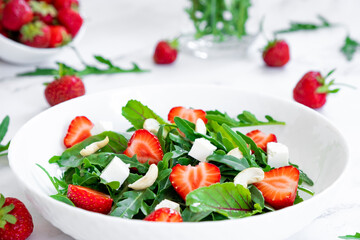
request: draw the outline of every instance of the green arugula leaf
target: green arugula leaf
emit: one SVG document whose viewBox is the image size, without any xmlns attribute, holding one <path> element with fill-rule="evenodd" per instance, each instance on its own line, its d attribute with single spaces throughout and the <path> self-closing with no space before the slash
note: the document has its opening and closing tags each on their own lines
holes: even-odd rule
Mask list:
<svg viewBox="0 0 360 240">
<path fill-rule="evenodd" d="M 349 37 L 351 36 L 347 36 L 345 39 L 344 45 L 342 46 L 341 51 L 345 56 L 348 61 L 350 61 L 352 60 L 355 53 L 359 48 L 360 47 L 360 43 L 351 38 Z"/>
<path fill-rule="evenodd" d="M 74 206 L 75 206 L 71 200 L 66 196 L 61 194 L 55 194 L 57 195 L 53 195 L 49 196 L 52 197 L 52 198 L 61 202 L 63 202 L 69 205 Z"/>
<path fill-rule="evenodd" d="M 256 117 L 255 115 L 248 111 L 244 111 L 240 114 L 237 116 L 237 120 L 232 118 L 226 113 L 221 113 L 221 112 L 217 110 L 215 111 L 207 111 L 206 118 L 210 120 L 216 121 L 219 125 L 225 124 L 232 128 L 237 127 L 257 126 L 262 125 L 286 125 L 284 124 L 286 123 L 275 120 L 270 116 L 266 115 L 265 117 L 267 121 L 259 121 Z"/>
<path fill-rule="evenodd" d="M 222 125 L 222 126 L 227 133 L 231 138 L 239 149 L 247 159 L 251 159 L 250 150 L 247 145 L 244 139 L 236 133 L 228 126 L 225 124 Z"/>
<path fill-rule="evenodd" d="M 54 187 L 58 193 L 59 195 L 63 195 L 67 192 L 67 188 L 68 186 L 65 182 L 61 181 L 58 179 L 54 177 L 51 177 L 51 176 L 47 170 L 45 168 L 38 164 L 36 164 L 39 168 L 43 170 L 46 175 L 47 175 Z"/>
<path fill-rule="evenodd" d="M 274 34 L 288 33 L 292 32 L 301 31 L 311 31 L 323 28 L 327 28 L 334 27 L 335 25 L 331 23 L 326 19 L 322 16 L 319 15 L 318 18 L 320 20 L 320 24 L 312 23 L 296 22 L 292 22 L 290 23 L 290 27 L 287 29 L 279 30 L 274 32 Z"/>
<path fill-rule="evenodd" d="M 144 70 L 140 68 L 136 63 L 132 63 L 132 68 L 128 69 L 124 69 L 120 67 L 113 65 L 111 61 L 101 56 L 94 56 L 95 60 L 100 63 L 106 66 L 108 68 L 99 68 L 95 66 L 85 65 L 85 68 L 81 70 L 77 70 L 71 67 L 70 67 L 63 63 L 57 62 L 59 69 L 47 68 L 38 68 L 34 71 L 27 72 L 18 74 L 17 76 L 61 76 L 63 70 L 68 74 L 72 75 L 76 75 L 80 77 L 88 75 L 112 74 L 125 73 L 139 73 L 146 72 L 149 70 Z"/>
<path fill-rule="evenodd" d="M 166 123 L 161 117 L 156 114 L 148 107 L 144 105 L 140 102 L 136 100 L 129 100 L 126 105 L 122 108 L 122 115 L 133 125 L 135 129 L 142 129 L 143 127 L 144 121 L 149 118 L 153 118 L 157 120 L 160 124 L 166 124 Z"/>
<path fill-rule="evenodd" d="M 360 233 L 356 232 L 355 235 L 349 235 L 343 236 L 339 236 L 340 239 L 360 239 Z"/>
<path fill-rule="evenodd" d="M 112 211 L 110 215 L 124 218 L 128 218 L 130 219 L 138 213 L 140 209 L 143 205 L 143 202 L 147 200 L 151 200 L 156 198 L 156 195 L 152 191 L 147 188 L 146 190 L 140 191 L 129 191 L 124 193 L 122 198 L 125 198 L 116 204 L 116 208 Z"/>
<path fill-rule="evenodd" d="M 208 216 L 212 213 L 212 211 L 208 211 L 198 212 L 196 213 L 191 211 L 189 207 L 186 207 L 182 212 L 181 216 L 182 216 L 184 222 L 198 222 L 202 220 Z"/>
<path fill-rule="evenodd" d="M 263 195 L 260 190 L 253 185 L 250 185 L 249 188 L 249 190 L 251 194 L 251 198 L 253 202 L 259 204 L 261 208 L 264 208 L 265 206 L 265 201 Z"/>
<path fill-rule="evenodd" d="M 244 158 L 239 159 L 233 156 L 227 155 L 223 155 L 215 153 L 207 157 L 207 160 L 219 163 L 224 164 L 237 171 L 241 171 L 245 169 L 250 167 L 247 160 Z"/>
<path fill-rule="evenodd" d="M 8 128 L 10 120 L 9 116 L 5 116 L 0 125 L 0 143 L 1 143 L 5 136 L 8 130 Z M 3 156 L 8 154 L 6 153 L 1 153 L 7 151 L 9 147 L 10 143 L 10 140 L 7 144 L 3 145 L 0 144 L 0 154 L 1 152 L 0 156 Z"/>
<path fill-rule="evenodd" d="M 203 187 L 195 190 L 189 193 L 186 198 L 186 205 L 190 207 L 190 210 L 196 213 L 201 212 L 213 211 L 223 215 L 231 219 L 240 218 L 250 216 L 261 212 L 262 207 L 258 204 L 253 205 L 251 199 L 251 195 L 249 190 L 240 185 L 236 185 L 230 182 L 229 183 L 217 184 L 212 185 L 208 187 Z"/>
</svg>

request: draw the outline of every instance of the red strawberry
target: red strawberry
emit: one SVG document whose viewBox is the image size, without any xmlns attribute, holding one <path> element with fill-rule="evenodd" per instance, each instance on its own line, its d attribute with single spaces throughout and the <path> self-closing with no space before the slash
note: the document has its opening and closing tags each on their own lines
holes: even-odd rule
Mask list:
<svg viewBox="0 0 360 240">
<path fill-rule="evenodd" d="M 172 171 L 169 178 L 170 181 L 178 194 L 185 200 L 188 193 L 192 191 L 201 187 L 205 187 L 220 182 L 221 175 L 218 167 L 212 164 L 206 162 L 202 162 L 194 167 L 190 165 L 186 166 L 178 164 L 172 168 Z"/>
<path fill-rule="evenodd" d="M 30 1 L 29 5 L 31 6 L 33 12 L 36 19 L 38 19 L 43 22 L 50 25 L 53 24 L 54 19 L 57 15 L 57 11 L 56 10 L 52 5 L 47 3 L 43 1 Z"/>
<path fill-rule="evenodd" d="M 94 125 L 87 117 L 83 116 L 77 116 L 76 118 L 72 120 L 68 128 L 67 134 L 66 135 L 64 139 L 64 145 L 68 148 L 69 148 L 91 136 L 91 132 L 90 132 Z"/>
<path fill-rule="evenodd" d="M 67 31 L 65 27 L 61 26 L 50 26 L 50 29 L 51 35 L 49 47 L 52 48 L 53 48 L 65 45 L 70 42 L 72 38 L 71 37 L 69 33 Z"/>
<path fill-rule="evenodd" d="M 6 29 L 14 31 L 19 31 L 23 25 L 24 25 L 32 21 L 33 17 L 33 13 L 30 6 L 29 5 L 26 1 L 22 0 L 10 0 L 5 6 L 3 10 L 2 23 L 2 24 Z"/>
<path fill-rule="evenodd" d="M 59 10 L 58 15 L 59 22 L 65 27 L 72 36 L 74 38 L 80 29 L 83 23 L 83 20 L 79 13 L 75 11 L 70 8 L 64 8 Z"/>
<path fill-rule="evenodd" d="M 274 208 L 279 209 L 293 205 L 296 197 L 298 185 L 299 177 L 299 170 L 292 166 L 287 166 L 283 167 L 277 168 L 265 173 L 265 178 L 260 182 L 254 184 L 262 193 L 266 202 Z"/>
<path fill-rule="evenodd" d="M 153 57 L 155 63 L 160 64 L 168 64 L 172 63 L 176 60 L 177 56 L 178 46 L 178 42 L 176 38 L 175 40 L 170 42 L 166 41 L 161 41 L 157 44 Z"/>
<path fill-rule="evenodd" d="M 86 187 L 75 185 L 68 184 L 68 190 L 67 197 L 73 202 L 75 206 L 89 211 L 105 214 L 108 214 L 111 210 L 113 199 L 108 195 L 98 191 Z"/>
<path fill-rule="evenodd" d="M 263 51 L 263 59 L 268 66 L 273 67 L 281 67 L 285 65 L 289 60 L 290 58 L 289 47 L 287 43 L 283 40 L 275 40 L 269 42 Z"/>
<path fill-rule="evenodd" d="M 144 163 L 149 161 L 149 164 L 156 164 L 163 159 L 163 152 L 159 141 L 157 137 L 145 129 L 141 129 L 134 132 L 128 143 L 128 147 L 123 153 L 129 157 L 133 157 L 136 153 L 137 159 L 140 163 Z"/>
<path fill-rule="evenodd" d="M 35 21 L 37 22 L 29 23 L 27 24 L 22 27 L 20 31 L 20 42 L 21 42 L 26 45 L 33 47 L 40 48 L 46 48 L 48 47 L 50 43 L 50 39 L 51 35 L 49 26 L 40 21 Z"/>
<path fill-rule="evenodd" d="M 178 106 L 180 107 L 175 107 L 171 109 L 168 115 L 168 120 L 172 123 L 174 123 L 174 119 L 175 117 L 179 117 L 183 119 L 187 120 L 193 123 L 196 123 L 197 119 L 201 118 L 204 122 L 206 124 L 208 120 L 206 118 L 206 112 L 200 109 L 188 109 L 184 107 Z"/>
<path fill-rule="evenodd" d="M 277 139 L 275 135 L 273 134 L 266 134 L 262 132 L 259 130 L 254 130 L 246 134 L 246 136 L 250 137 L 256 144 L 258 147 L 265 151 L 267 150 L 267 143 L 272 142 L 277 142 Z"/>
<path fill-rule="evenodd" d="M 33 231 L 33 226 L 34 228 L 32 217 L 24 204 L 18 199 L 9 197 L 5 199 L 1 193 L 0 196 L 0 240 L 24 240 L 28 238 Z"/>
<path fill-rule="evenodd" d="M 326 102 L 326 97 L 328 93 L 335 93 L 339 91 L 339 89 L 330 90 L 329 87 L 334 84 L 334 80 L 331 80 L 327 85 L 325 82 L 327 77 L 333 73 L 331 70 L 324 78 L 319 72 L 310 71 L 304 75 L 294 88 L 293 92 L 293 96 L 294 100 L 309 107 L 314 109 L 322 107 Z"/>
<path fill-rule="evenodd" d="M 78 0 L 54 0 L 54 1 L 53 5 L 54 3 L 55 8 L 59 10 L 65 8 L 72 8 L 73 10 L 77 10 L 79 6 L 79 4 Z"/>
<path fill-rule="evenodd" d="M 81 79 L 75 76 L 70 76 L 66 75 L 68 76 L 63 76 L 58 79 L 56 79 L 52 82 L 47 85 L 45 91 L 45 95 L 46 99 L 51 106 L 53 106 L 60 103 L 68 100 L 74 98 L 81 96 L 85 94 L 85 87 Z"/>
<path fill-rule="evenodd" d="M 166 222 L 183 222 L 183 220 L 180 213 L 173 209 L 169 208 L 161 208 L 159 209 L 154 211 L 147 216 L 146 216 L 144 220 L 147 221 Z"/>
</svg>

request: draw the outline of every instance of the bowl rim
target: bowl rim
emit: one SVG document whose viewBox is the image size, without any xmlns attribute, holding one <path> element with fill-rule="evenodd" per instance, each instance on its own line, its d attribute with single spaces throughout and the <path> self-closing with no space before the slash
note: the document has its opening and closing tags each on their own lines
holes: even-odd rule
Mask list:
<svg viewBox="0 0 360 240">
<path fill-rule="evenodd" d="M 107 90 L 79 97 L 59 104 L 49 108 L 33 117 L 29 120 L 17 131 L 10 144 L 8 154 L 9 164 L 17 179 L 29 190 L 37 194 L 43 199 L 50 202 L 54 207 L 64 207 L 75 212 L 77 214 L 81 214 L 85 217 L 96 217 L 100 220 L 109 220 L 109 218 L 114 219 L 111 221 L 126 222 L 135 222 L 138 224 L 172 224 L 174 223 L 158 222 L 150 222 L 137 219 L 130 219 L 101 214 L 68 205 L 52 198 L 44 192 L 36 188 L 32 188 L 30 184 L 24 179 L 16 173 L 13 161 L 12 160 L 14 152 L 14 146 L 16 147 L 19 136 L 24 129 L 33 122 L 52 111 L 57 111 L 58 108 L 66 108 L 67 106 L 79 101 L 86 101 L 87 98 L 94 98 L 106 94 L 110 95 L 116 92 L 142 88 L 142 89 L 157 88 L 170 88 L 179 87 L 207 89 L 212 88 L 217 90 L 220 88 L 224 90 L 237 91 L 247 94 L 269 98 L 297 107 L 305 111 L 309 111 L 316 116 L 327 123 L 340 138 L 341 142 L 343 143 L 345 155 L 344 160 L 344 168 L 337 179 L 321 192 L 316 194 L 310 198 L 298 204 L 289 207 L 264 214 L 254 215 L 250 217 L 235 219 L 230 219 L 218 221 L 190 222 L 182 222 L 182 225 L 195 224 L 199 225 L 204 224 L 216 224 L 225 221 L 254 221 L 259 218 L 266 218 L 280 214 L 283 212 L 296 211 L 306 205 L 311 204 L 329 193 L 334 188 L 335 188 L 344 177 L 349 167 L 350 157 L 349 145 L 340 130 L 335 126 L 333 122 L 315 110 L 293 101 L 276 96 L 243 89 L 237 86 L 210 84 L 146 84 L 139 86 L 127 86 L 119 88 Z"/>
</svg>

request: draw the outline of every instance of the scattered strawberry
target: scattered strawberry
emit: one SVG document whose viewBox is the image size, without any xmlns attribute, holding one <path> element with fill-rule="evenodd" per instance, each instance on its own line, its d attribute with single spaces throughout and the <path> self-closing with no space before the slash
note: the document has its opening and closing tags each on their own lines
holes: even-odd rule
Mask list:
<svg viewBox="0 0 360 240">
<path fill-rule="evenodd" d="M 275 38 L 275 40 L 268 42 L 267 46 L 264 48 L 263 53 L 263 59 L 266 64 L 271 67 L 281 67 L 285 65 L 289 60 L 290 58 L 289 47 L 287 43 L 283 40 L 276 40 Z"/>
<path fill-rule="evenodd" d="M 98 191 L 86 187 L 68 184 L 68 190 L 67 197 L 73 202 L 75 206 L 89 211 L 105 214 L 108 214 L 111 210 L 112 205 L 113 201 L 110 196 Z"/>
<path fill-rule="evenodd" d="M 178 43 L 177 39 L 174 40 L 170 42 L 166 41 L 161 41 L 157 44 L 153 57 L 155 63 L 160 64 L 168 64 L 172 63 L 176 60 L 177 56 L 178 47 Z"/>
<path fill-rule="evenodd" d="M 168 115 L 168 120 L 172 123 L 174 123 L 174 119 L 175 117 L 179 117 L 183 119 L 187 120 L 193 123 L 196 123 L 197 119 L 200 118 L 204 121 L 205 125 L 206 124 L 208 120 L 206 118 L 206 112 L 200 109 L 188 109 L 184 107 L 178 106 L 180 107 L 175 107 L 171 109 Z"/>
<path fill-rule="evenodd" d="M 144 163 L 148 161 L 149 164 L 156 164 L 163 159 L 163 151 L 161 147 L 160 143 L 157 137 L 145 129 L 141 129 L 134 132 L 128 143 L 128 147 L 123 153 L 129 157 L 133 157 L 136 153 L 137 159 L 140 163 Z"/>
<path fill-rule="evenodd" d="M 9 30 L 15 31 L 19 31 L 22 27 L 24 25 L 32 21 L 33 17 L 33 13 L 30 6 L 29 5 L 26 1 L 22 0 L 10 0 L 5 6 L 3 10 L 2 23 L 3 27 Z"/>
<path fill-rule="evenodd" d="M 277 138 L 276 137 L 274 134 L 266 134 L 264 133 L 259 130 L 254 130 L 250 132 L 245 135 L 249 137 L 256 143 L 257 146 L 266 152 L 267 148 L 267 143 L 272 142 L 277 142 Z"/>
<path fill-rule="evenodd" d="M 51 35 L 49 47 L 52 48 L 53 48 L 65 45 L 70 42 L 72 38 L 71 37 L 69 33 L 67 31 L 65 27 L 61 26 L 50 26 L 50 29 Z"/>
<path fill-rule="evenodd" d="M 77 11 L 79 6 L 79 4 L 78 0 L 54 0 L 54 4 L 55 8 L 59 10 L 65 8 L 72 8 L 72 9 Z"/>
<path fill-rule="evenodd" d="M 75 76 L 72 76 L 66 75 L 59 78 L 48 84 L 47 85 L 45 91 L 45 95 L 46 99 L 51 106 L 53 106 L 60 103 L 68 100 L 74 98 L 81 96 L 85 94 L 85 87 L 81 79 Z"/>
<path fill-rule="evenodd" d="M 294 100 L 309 107 L 314 109 L 322 107 L 326 102 L 326 98 L 327 94 L 331 93 L 335 93 L 339 91 L 339 89 L 330 90 L 329 87 L 334 84 L 334 80 L 331 80 L 327 85 L 325 82 L 327 77 L 333 73 L 333 71 L 329 72 L 324 78 L 319 72 L 310 71 L 304 75 L 294 88 L 293 92 L 293 96 Z"/>
<path fill-rule="evenodd" d="M 183 220 L 180 213 L 173 209 L 169 208 L 161 208 L 159 209 L 154 211 L 147 216 L 144 220 L 147 221 L 166 222 L 183 222 Z"/>
<path fill-rule="evenodd" d="M 20 31 L 20 42 L 21 42 L 26 45 L 33 47 L 40 48 L 46 48 L 49 46 L 50 42 L 51 35 L 49 26 L 40 21 L 36 21 L 36 22 L 29 23 L 23 26 Z"/>
<path fill-rule="evenodd" d="M 274 208 L 279 209 L 293 205 L 296 197 L 298 185 L 299 177 L 299 170 L 292 166 L 287 166 L 283 167 L 277 168 L 265 173 L 265 178 L 260 182 L 254 184 L 262 193 L 266 202 Z"/>
<path fill-rule="evenodd" d="M 58 15 L 59 22 L 65 27 L 72 36 L 74 38 L 80 29 L 83 23 L 83 20 L 79 13 L 75 11 L 70 8 L 64 8 L 59 10 Z"/>
<path fill-rule="evenodd" d="M 33 226 L 34 228 L 32 217 L 24 204 L 18 199 L 9 197 L 5 199 L 5 197 L 0 193 L 0 240 L 24 240 L 28 238 L 33 231 Z"/>
<path fill-rule="evenodd" d="M 69 148 L 91 136 L 91 132 L 90 132 L 94 125 L 87 117 L 83 116 L 77 116 L 76 118 L 72 120 L 68 128 L 67 134 L 66 135 L 64 139 L 64 145 L 68 148 Z"/>
<path fill-rule="evenodd" d="M 172 168 L 172 171 L 169 178 L 170 181 L 178 194 L 185 200 L 188 193 L 198 188 L 208 186 L 220 182 L 221 175 L 218 167 L 210 163 L 205 162 L 201 162 L 196 166 L 194 167 L 190 165 L 186 166 L 178 164 Z"/>
<path fill-rule="evenodd" d="M 43 1 L 39 2 L 40 1 L 30 1 L 30 5 L 34 14 L 34 17 L 45 23 L 49 25 L 53 24 L 54 20 L 57 15 L 57 11 L 56 10 L 52 5 L 47 3 Z"/>
</svg>

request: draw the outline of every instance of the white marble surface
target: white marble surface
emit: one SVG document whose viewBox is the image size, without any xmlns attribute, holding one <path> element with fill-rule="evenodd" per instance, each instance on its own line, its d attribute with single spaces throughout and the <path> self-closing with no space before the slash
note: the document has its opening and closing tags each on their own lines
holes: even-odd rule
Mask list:
<svg viewBox="0 0 360 240">
<path fill-rule="evenodd" d="M 292 100 L 292 89 L 305 72 L 312 70 L 319 70 L 324 73 L 334 68 L 337 69 L 334 75 L 338 81 L 356 86 L 356 90 L 343 87 L 339 93 L 328 98 L 328 102 L 319 112 L 331 120 L 337 126 L 347 139 L 351 155 L 350 164 L 336 196 L 325 203 L 327 210 L 304 229 L 290 237 L 289 240 L 320 239 L 338 239 L 338 236 L 360 232 L 360 202 L 360 178 L 358 173 L 360 165 L 359 139 L 360 97 L 359 91 L 360 85 L 360 53 L 350 62 L 346 61 L 339 50 L 348 31 L 354 38 L 360 40 L 359 16 L 360 2 L 356 0 L 254 0 L 247 29 L 255 31 L 262 16 L 266 16 L 265 29 L 268 35 L 274 30 L 286 27 L 290 20 L 309 21 L 316 22 L 316 15 L 321 14 L 333 22 L 342 23 L 344 27 L 283 35 L 290 45 L 291 51 L 291 60 L 285 68 L 279 69 L 266 68 L 261 59 L 260 49 L 265 45 L 265 38 L 259 37 L 249 50 L 248 55 L 244 58 L 236 57 L 201 60 L 180 52 L 177 62 L 170 66 L 155 66 L 152 61 L 152 54 L 155 44 L 159 39 L 173 37 L 183 30 L 188 29 L 189 22 L 182 9 L 188 4 L 186 0 L 169 1 L 165 0 L 121 0 L 108 0 L 100 3 L 94 0 L 82 1 L 88 27 L 84 37 L 77 48 L 86 61 L 92 62 L 91 55 L 100 54 L 115 60 L 118 65 L 126 66 L 132 61 L 137 62 L 141 67 L 152 70 L 148 73 L 105 76 L 93 76 L 84 78 L 87 94 L 130 85 L 154 83 L 183 83 L 192 82 L 234 86 L 278 96 L 282 98 Z M 11 117 L 10 129 L 4 141 L 9 140 L 24 123 L 37 114 L 49 108 L 43 95 L 44 89 L 42 83 L 52 80 L 46 77 L 22 78 L 12 78 L 17 73 L 33 69 L 33 66 L 15 66 L 0 61 L 0 120 L 7 114 Z M 55 228 L 38 214 L 34 207 L 29 203 L 23 194 L 21 187 L 8 165 L 6 156 L 0 159 L 0 192 L 7 196 L 18 197 L 25 202 L 34 218 L 35 229 L 29 240 L 58 240 L 73 239 Z M 80 62 L 71 50 L 67 49 L 50 61 L 40 66 L 51 66 L 56 61 L 64 61 L 71 65 L 80 66 Z"/>
</svg>

